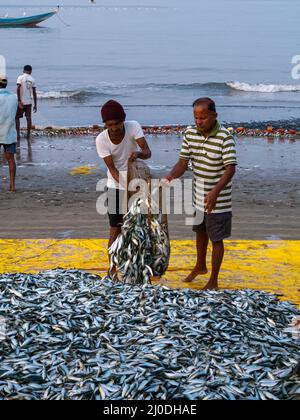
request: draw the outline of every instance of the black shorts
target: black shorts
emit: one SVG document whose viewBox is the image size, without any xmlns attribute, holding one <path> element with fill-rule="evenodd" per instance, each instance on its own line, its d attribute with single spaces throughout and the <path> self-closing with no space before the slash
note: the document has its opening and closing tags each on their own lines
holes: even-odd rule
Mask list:
<svg viewBox="0 0 300 420">
<path fill-rule="evenodd" d="M 24 105 L 24 107 L 22 108 L 18 107 L 17 114 L 16 113 L 16 118 L 23 118 L 25 113 L 26 118 L 31 118 L 32 114 L 32 105 Z"/>
<path fill-rule="evenodd" d="M 108 212 L 110 227 L 115 228 L 121 227 L 123 224 L 123 218 L 126 213 L 127 209 L 127 203 L 124 203 L 125 199 L 125 191 L 117 189 L 108 188 L 107 192 L 108 200 Z"/>
<path fill-rule="evenodd" d="M 197 233 L 200 232 L 205 232 L 208 234 L 209 238 L 212 242 L 217 242 L 221 241 L 230 237 L 232 232 L 232 212 L 204 214 L 204 221 L 203 218 L 203 213 L 197 212 L 196 217 L 198 217 L 201 223 L 193 225 L 193 231 Z"/>
</svg>

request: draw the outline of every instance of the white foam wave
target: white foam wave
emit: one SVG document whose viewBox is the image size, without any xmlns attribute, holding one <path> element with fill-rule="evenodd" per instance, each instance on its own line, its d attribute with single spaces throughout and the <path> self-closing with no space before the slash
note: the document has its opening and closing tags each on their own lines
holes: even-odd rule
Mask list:
<svg viewBox="0 0 300 420">
<path fill-rule="evenodd" d="M 39 99 L 60 99 L 76 97 L 76 96 L 80 95 L 80 91 L 50 91 L 46 92 L 38 91 L 37 94 Z"/>
<path fill-rule="evenodd" d="M 226 84 L 233 89 L 241 91 L 250 92 L 268 93 L 289 92 L 296 92 L 300 91 L 300 85 L 287 85 L 265 84 L 252 84 L 240 82 L 230 82 Z"/>
</svg>

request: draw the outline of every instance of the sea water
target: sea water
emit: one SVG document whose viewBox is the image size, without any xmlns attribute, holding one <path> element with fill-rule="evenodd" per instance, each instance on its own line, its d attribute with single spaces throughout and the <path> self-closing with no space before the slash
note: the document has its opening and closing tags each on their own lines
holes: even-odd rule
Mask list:
<svg viewBox="0 0 300 420">
<path fill-rule="evenodd" d="M 73 126 L 100 123 L 99 107 L 109 99 L 113 98 L 124 104 L 129 119 L 138 119 L 142 124 L 188 124 L 192 122 L 192 101 L 201 96 L 209 96 L 216 101 L 221 121 L 238 123 L 251 122 L 256 125 L 263 121 L 280 121 L 284 124 L 298 124 L 300 105 L 300 81 L 293 78 L 293 57 L 300 55 L 299 39 L 300 35 L 300 2 L 293 0 L 165 0 L 96 0 L 94 5 L 87 0 L 64 0 L 60 2 L 60 15 L 42 23 L 39 28 L 0 29 L 0 54 L 6 58 L 10 90 L 15 90 L 16 79 L 25 64 L 33 65 L 40 100 L 38 113 L 35 118 L 35 122 L 42 125 L 56 125 Z M 51 11 L 58 2 L 34 0 L 17 0 L 12 3 L 7 0 L 0 0 L 0 15 L 14 17 L 28 16 Z"/>
</svg>

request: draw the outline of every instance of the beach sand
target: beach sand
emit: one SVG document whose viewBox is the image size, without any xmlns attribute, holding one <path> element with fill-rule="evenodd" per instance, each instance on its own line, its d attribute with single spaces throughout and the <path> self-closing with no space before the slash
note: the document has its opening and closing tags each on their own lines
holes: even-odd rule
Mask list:
<svg viewBox="0 0 300 420">
<path fill-rule="evenodd" d="M 107 216 L 99 216 L 96 211 L 96 202 L 99 196 L 96 190 L 96 184 L 105 174 L 105 168 L 95 152 L 95 139 L 91 138 L 36 138 L 30 151 L 25 140 L 17 157 L 18 165 L 17 194 L 8 193 L 8 169 L 0 155 L 1 188 L 0 193 L 0 249 L 1 253 L 0 272 L 36 272 L 59 267 L 84 269 L 101 275 L 106 275 L 108 266 L 107 249 L 107 240 L 109 232 Z M 239 166 L 234 184 L 234 218 L 232 239 L 226 242 L 226 256 L 220 277 L 220 288 L 253 288 L 279 294 L 283 300 L 288 299 L 299 305 L 299 285 L 300 193 L 299 180 L 300 142 L 245 138 L 237 140 Z M 190 227 L 185 225 L 185 216 L 170 216 L 169 222 L 172 251 L 170 265 L 164 284 L 169 287 L 187 287 L 182 281 L 192 269 L 196 258 L 195 236 Z M 149 161 L 154 176 L 158 177 L 166 172 L 177 160 L 181 139 L 176 136 L 148 136 L 154 157 Z M 208 276 L 201 276 L 189 287 L 200 289 L 208 282 Z"/>
<path fill-rule="evenodd" d="M 97 180 L 105 176 L 105 169 L 95 152 L 95 138 L 58 138 L 52 139 L 36 138 L 28 151 L 27 142 L 23 141 L 18 155 L 17 194 L 7 193 L 8 181 L 8 170 L 1 153 L 0 158 L 1 189 L 0 212 L 0 237 L 10 239 L 32 238 L 36 239 L 49 238 L 99 238 L 103 239 L 108 237 L 108 221 L 106 216 L 99 216 L 96 211 L 96 202 L 99 195 L 96 191 Z M 300 196 L 299 175 L 300 141 L 292 141 L 242 138 L 237 140 L 239 166 L 234 185 L 234 219 L 232 239 L 266 240 L 283 239 L 300 240 L 300 216 L 299 212 Z M 153 151 L 151 164 L 155 177 L 165 174 L 176 161 L 181 142 L 180 136 L 149 136 L 148 140 Z M 193 239 L 194 235 L 190 227 L 185 225 L 184 216 L 169 216 L 170 234 L 172 239 Z"/>
</svg>

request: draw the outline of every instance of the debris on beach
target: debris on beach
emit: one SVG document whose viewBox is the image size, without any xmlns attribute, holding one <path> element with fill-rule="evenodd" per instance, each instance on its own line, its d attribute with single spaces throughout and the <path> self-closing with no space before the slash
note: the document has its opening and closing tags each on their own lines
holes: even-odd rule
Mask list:
<svg viewBox="0 0 300 420">
<path fill-rule="evenodd" d="M 74 168 L 70 171 L 70 175 L 75 176 L 84 176 L 92 174 L 92 173 L 97 171 L 97 166 L 95 165 L 88 165 L 84 166 L 81 166 Z"/>
<path fill-rule="evenodd" d="M 284 138 L 291 139 L 300 138 L 300 131 L 296 129 L 284 128 L 278 128 L 271 126 L 262 127 L 258 128 L 245 126 L 235 126 L 229 127 L 228 125 L 228 130 L 238 137 L 265 137 L 277 139 L 278 138 Z M 33 126 L 33 136 L 40 137 L 70 137 L 91 136 L 95 137 L 103 131 L 103 127 L 96 125 L 88 127 L 41 127 Z M 142 127 L 146 135 L 173 135 L 182 136 L 187 127 L 186 125 L 168 125 L 160 126 L 153 125 Z"/>
<path fill-rule="evenodd" d="M 55 270 L 34 275 L 22 274 L 5 274 L 0 276 L 0 315 L 2 331 L 0 343 L 0 399 L 47 400 L 176 400 L 180 399 L 203 400 L 275 400 L 298 399 L 300 392 L 300 342 L 284 331 L 300 313 L 296 307 L 287 302 L 280 302 L 276 296 L 253 290 L 207 292 L 184 289 L 172 290 L 165 287 L 145 285 L 141 287 L 103 281 L 99 277 L 78 271 Z"/>
<path fill-rule="evenodd" d="M 300 137 L 300 133 L 296 130 L 292 129 L 276 128 L 269 126 L 269 127 L 257 129 L 253 128 L 239 127 L 234 127 L 236 128 L 230 127 L 228 128 L 233 134 L 239 137 L 258 137 L 281 138 L 291 138 Z"/>
<path fill-rule="evenodd" d="M 136 199 L 132 205 L 128 213 L 124 217 L 124 222 L 122 228 L 122 232 L 113 244 L 109 250 L 111 261 L 111 271 L 115 268 L 122 276 L 121 280 L 125 283 L 130 284 L 147 284 L 151 283 L 151 277 L 160 277 L 164 275 L 168 267 L 170 256 L 170 243 L 167 228 L 162 224 L 159 216 L 147 214 L 149 213 L 145 210 L 149 210 L 148 205 L 141 199 Z"/>
</svg>

